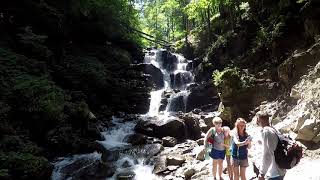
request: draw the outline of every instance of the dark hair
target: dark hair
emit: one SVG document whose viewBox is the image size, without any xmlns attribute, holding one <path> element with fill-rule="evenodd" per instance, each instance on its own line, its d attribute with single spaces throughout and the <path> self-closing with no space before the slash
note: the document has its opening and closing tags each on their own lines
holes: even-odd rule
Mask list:
<svg viewBox="0 0 320 180">
<path fill-rule="evenodd" d="M 266 112 L 262 111 L 258 111 L 260 112 L 257 112 L 256 116 L 261 119 L 265 120 L 269 120 L 270 115 Z"/>
</svg>

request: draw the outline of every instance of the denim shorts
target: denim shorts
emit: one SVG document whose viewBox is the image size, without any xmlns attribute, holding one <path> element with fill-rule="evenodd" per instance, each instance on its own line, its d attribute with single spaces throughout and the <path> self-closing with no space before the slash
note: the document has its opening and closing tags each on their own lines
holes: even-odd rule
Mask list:
<svg viewBox="0 0 320 180">
<path fill-rule="evenodd" d="M 210 151 L 209 156 L 213 159 L 220 159 L 224 160 L 225 156 L 225 150 L 217 150 L 213 148 L 212 147 L 211 153 Z"/>
<path fill-rule="evenodd" d="M 243 167 L 248 167 L 249 166 L 248 159 L 247 158 L 242 160 L 234 158 L 233 156 L 232 158 L 232 162 L 231 163 L 233 167 L 240 167 L 238 166 Z"/>
<path fill-rule="evenodd" d="M 283 180 L 284 178 L 284 176 L 280 176 L 276 177 L 270 178 L 267 180 Z"/>
</svg>

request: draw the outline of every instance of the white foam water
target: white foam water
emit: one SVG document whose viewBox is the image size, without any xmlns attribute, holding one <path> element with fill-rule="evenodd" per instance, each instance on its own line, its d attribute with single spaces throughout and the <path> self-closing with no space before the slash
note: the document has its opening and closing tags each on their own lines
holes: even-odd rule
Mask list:
<svg viewBox="0 0 320 180">
<path fill-rule="evenodd" d="M 104 138 L 104 140 L 102 141 L 97 141 L 101 144 L 107 149 L 122 148 L 130 145 L 129 143 L 125 142 L 124 141 L 124 140 L 126 136 L 134 133 L 134 128 L 136 124 L 135 122 L 122 122 L 122 119 L 120 118 L 112 117 L 112 123 L 116 126 L 114 126 L 106 131 L 101 133 Z"/>
</svg>

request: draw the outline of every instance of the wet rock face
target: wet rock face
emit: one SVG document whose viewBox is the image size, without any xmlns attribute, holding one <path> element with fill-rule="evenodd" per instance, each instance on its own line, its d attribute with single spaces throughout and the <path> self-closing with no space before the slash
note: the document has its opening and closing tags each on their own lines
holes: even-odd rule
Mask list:
<svg viewBox="0 0 320 180">
<path fill-rule="evenodd" d="M 168 51 L 167 50 L 163 50 L 158 53 L 160 53 L 159 57 L 160 56 L 162 63 L 161 63 L 163 68 L 165 68 L 168 72 L 172 72 L 175 68 L 176 69 L 178 62 L 178 60 L 176 56 L 172 54 Z"/>
<path fill-rule="evenodd" d="M 117 180 L 133 180 L 135 176 L 135 173 L 131 171 L 127 170 L 129 171 L 119 173 L 118 175 L 117 173 Z"/>
<path fill-rule="evenodd" d="M 160 69 L 159 69 L 152 64 L 142 63 L 140 64 L 134 64 L 131 66 L 135 68 L 134 69 L 138 70 L 147 74 L 151 75 L 150 80 L 153 82 L 156 89 L 160 89 L 164 87 L 163 75 Z"/>
<path fill-rule="evenodd" d="M 199 116 L 192 113 L 187 113 L 189 114 L 182 115 L 175 119 L 170 119 L 166 122 L 165 123 L 154 120 L 148 121 L 149 122 L 143 121 L 139 122 L 135 128 L 136 132 L 144 134 L 150 136 L 161 138 L 168 136 L 173 137 L 179 140 L 182 140 L 186 138 L 194 139 L 198 139 L 201 135 L 201 131 L 199 123 L 200 118 Z"/>
<path fill-rule="evenodd" d="M 201 136 L 201 132 L 199 120 L 200 120 L 199 116 L 192 113 L 188 113 L 181 116 L 179 117 L 184 120 L 188 134 L 188 138 L 193 139 L 195 140 L 200 138 Z"/>
<path fill-rule="evenodd" d="M 196 108 L 200 108 L 211 104 L 213 108 L 218 105 L 220 100 L 218 97 L 217 91 L 216 89 L 211 82 L 210 83 L 202 84 L 196 87 L 189 89 L 192 91 L 191 92 L 188 97 L 187 101 L 186 112 L 188 112 Z M 211 109 L 207 109 L 213 111 L 217 109 Z"/>
<path fill-rule="evenodd" d="M 65 167 L 61 170 L 61 177 L 64 179 L 70 178 L 75 179 L 84 179 L 86 180 L 93 179 L 97 180 L 102 179 L 106 179 L 107 177 L 111 177 L 115 172 L 115 168 L 111 165 L 107 163 L 103 163 L 99 160 L 90 160 L 86 159 L 82 158 L 84 159 L 80 159 L 73 163 Z"/>
<path fill-rule="evenodd" d="M 191 82 L 192 80 L 192 76 L 191 72 L 185 71 L 186 72 L 181 72 L 170 74 L 171 83 L 171 87 L 176 88 L 181 88 L 182 86 L 187 84 Z"/>
<path fill-rule="evenodd" d="M 147 137 L 144 135 L 137 133 L 135 134 L 129 135 L 126 137 L 125 137 L 124 141 L 129 143 L 133 145 L 138 145 L 145 144 L 147 141 Z"/>
<path fill-rule="evenodd" d="M 181 111 L 185 112 L 185 97 L 182 95 L 174 97 L 173 97 L 171 101 L 170 108 L 169 106 L 169 111 L 173 111 L 176 112 Z"/>
<path fill-rule="evenodd" d="M 186 132 L 184 122 L 179 119 L 170 119 L 172 120 L 168 120 L 166 123 L 152 122 L 140 122 L 136 127 L 136 131 L 140 133 L 145 134 L 149 136 L 157 137 L 161 138 L 167 136 L 176 137 L 174 138 L 180 139 L 184 139 L 186 136 Z"/>
</svg>

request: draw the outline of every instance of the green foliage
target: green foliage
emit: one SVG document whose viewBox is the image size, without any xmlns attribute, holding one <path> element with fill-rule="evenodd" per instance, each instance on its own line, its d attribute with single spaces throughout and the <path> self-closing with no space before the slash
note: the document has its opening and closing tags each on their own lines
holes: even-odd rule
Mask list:
<svg viewBox="0 0 320 180">
<path fill-rule="evenodd" d="M 261 26 L 257 33 L 255 44 L 255 45 L 257 48 L 269 43 L 270 41 L 270 34 L 265 27 Z"/>
<path fill-rule="evenodd" d="M 161 40 L 174 41 L 178 39 L 182 39 L 180 38 L 185 35 L 185 19 L 186 15 L 183 11 L 183 9 L 187 3 L 186 1 L 182 0 L 161 0 L 153 1 L 143 0 L 142 5 L 141 13 L 142 19 L 142 27 L 143 31 L 154 36 L 158 40 L 163 39 Z M 147 45 L 152 45 L 152 42 L 147 43 Z"/>
<path fill-rule="evenodd" d="M 89 128 L 87 127 L 89 118 L 89 113 L 90 113 L 88 105 L 83 101 L 80 102 L 72 103 L 70 103 L 70 102 L 66 104 L 66 115 L 70 116 L 69 117 L 68 119 L 70 120 L 74 128 L 75 127 L 85 129 Z"/>
<path fill-rule="evenodd" d="M 5 178 L 8 177 L 9 177 L 9 170 L 7 169 L 0 169 L 0 179 L 7 179 Z M 8 180 L 10 178 L 7 178 Z"/>
<path fill-rule="evenodd" d="M 31 154 L 27 153 L 7 152 L 1 152 L 0 150 L 0 169 L 4 169 L 3 172 L 4 174 L 6 171 L 6 169 L 11 169 L 7 172 L 13 176 L 17 178 L 34 179 L 39 179 L 51 169 L 51 166 L 49 162 L 46 158 L 42 157 L 35 156 Z"/>
<path fill-rule="evenodd" d="M 52 124 L 56 124 L 62 118 L 64 103 L 64 95 L 62 89 L 56 86 L 52 81 L 48 80 L 47 76 L 36 77 L 36 76 L 25 75 L 17 78 L 16 84 L 13 88 L 14 94 L 13 101 L 15 104 L 17 111 L 30 116 L 28 117 L 23 117 L 27 119 L 30 118 L 41 124 L 40 127 L 44 128 Z M 31 123 L 36 123 L 34 122 L 28 122 Z"/>
<path fill-rule="evenodd" d="M 62 76 L 61 83 L 67 83 L 63 85 L 73 90 L 81 90 L 86 93 L 95 91 L 105 87 L 107 79 L 110 78 L 110 74 L 107 73 L 106 69 L 103 64 L 97 58 L 89 56 L 87 57 L 77 57 L 69 56 L 61 68 L 59 76 Z M 115 61 L 114 64 L 118 64 Z"/>
<path fill-rule="evenodd" d="M 0 93 L 2 96 L 4 103 L 1 103 L 1 117 L 7 118 L 12 111 L 20 113 L 11 114 L 21 121 L 27 121 L 26 124 L 36 131 L 43 131 L 51 125 L 56 123 L 62 118 L 64 102 L 64 95 L 62 90 L 56 86 L 53 82 L 48 79 L 49 77 L 42 72 L 45 69 L 42 63 L 35 60 L 31 60 L 21 55 L 15 53 L 7 49 L 0 48 L 0 64 L 1 62 L 0 71 L 1 69 L 0 78 L 0 83 L 2 87 Z M 37 124 L 35 127 L 33 123 Z"/>
<path fill-rule="evenodd" d="M 221 71 L 221 72 L 217 70 L 213 72 L 212 77 L 214 85 L 218 88 L 223 95 L 224 97 L 228 97 L 236 95 L 238 93 L 244 92 L 249 88 L 253 86 L 254 78 L 254 76 L 250 74 L 246 71 L 242 71 L 238 68 L 237 67 L 233 68 L 228 67 Z"/>
<path fill-rule="evenodd" d="M 71 4 L 71 14 L 75 17 L 80 20 L 84 17 L 91 20 L 91 22 L 95 22 L 97 27 L 106 34 L 109 39 L 115 39 L 132 40 L 136 42 L 141 44 L 142 42 L 140 38 L 137 34 L 131 32 L 130 28 L 140 29 L 139 15 L 137 10 L 134 7 L 134 3 L 130 0 L 77 0 L 73 0 Z"/>
<path fill-rule="evenodd" d="M 15 135 L 9 136 L 10 135 L 5 135 L 0 138 L 0 147 L 2 150 L 3 151 L 9 151 L 25 153 L 29 153 L 35 155 L 40 155 L 42 151 L 37 145 L 28 140 L 24 139 L 24 137 L 14 136 Z"/>
<path fill-rule="evenodd" d="M 304 3 L 308 1 L 309 0 L 297 0 L 297 3 Z"/>
<path fill-rule="evenodd" d="M 213 79 L 213 81 L 214 85 L 218 87 L 222 86 L 226 79 L 227 80 L 232 80 L 232 83 L 237 84 L 239 84 L 240 77 L 240 70 L 237 68 L 231 68 L 227 67 L 222 71 L 215 70 L 212 75 Z M 238 87 L 240 87 L 239 85 Z"/>
</svg>

